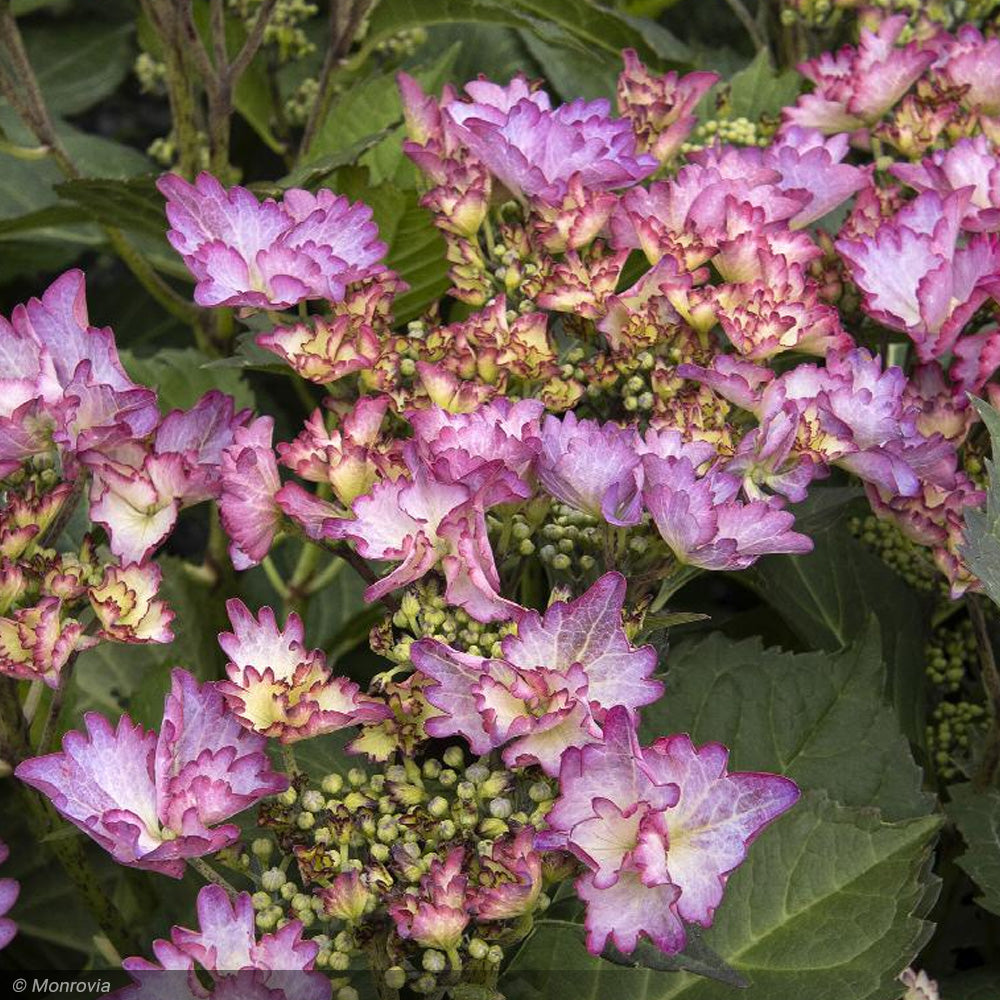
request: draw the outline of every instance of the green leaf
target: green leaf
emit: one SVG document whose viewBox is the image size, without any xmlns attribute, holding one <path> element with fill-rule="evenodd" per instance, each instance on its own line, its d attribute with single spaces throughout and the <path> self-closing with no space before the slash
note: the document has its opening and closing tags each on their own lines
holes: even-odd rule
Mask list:
<svg viewBox="0 0 1000 1000">
<path fill-rule="evenodd" d="M 843 805 L 878 807 L 887 819 L 899 820 L 928 814 L 934 801 L 921 790 L 921 771 L 915 764 L 892 711 L 882 696 L 882 669 L 878 629 L 872 620 L 866 632 L 856 645 L 838 654 L 814 653 L 795 655 L 764 647 L 758 638 L 735 642 L 718 633 L 677 644 L 668 657 L 668 695 L 642 712 L 644 742 L 671 732 L 688 731 L 696 743 L 719 741 L 731 748 L 734 769 L 782 773 L 805 789 L 823 790 Z"/>
<path fill-rule="evenodd" d="M 398 174 L 405 164 L 403 151 L 402 104 L 394 73 L 384 73 L 372 77 L 349 88 L 329 112 L 319 129 L 310 151 L 312 155 L 341 156 L 374 133 L 386 130 L 386 136 L 371 149 L 363 152 L 361 162 L 370 169 L 371 183 L 376 185 L 388 181 L 399 182 Z M 432 63 L 412 70 L 411 74 L 429 93 L 438 93 L 448 78 L 460 46 L 456 43 L 444 52 Z"/>
<path fill-rule="evenodd" d="M 281 180 L 271 191 L 263 192 L 258 184 L 253 186 L 255 193 L 266 193 L 278 197 L 284 188 L 299 187 L 313 190 L 339 168 L 356 163 L 363 154 L 379 144 L 391 134 L 391 128 L 384 128 L 362 137 L 355 142 L 334 152 L 322 155 L 296 167 L 294 171 Z"/>
<path fill-rule="evenodd" d="M 937 884 L 926 874 L 930 845 L 940 821 L 932 816 L 886 824 L 875 810 L 840 807 L 821 793 L 810 793 L 753 844 L 749 860 L 732 875 L 713 927 L 704 934 L 706 944 L 725 962 L 752 981 L 739 1000 L 898 1000 L 897 972 L 915 955 L 930 936 L 931 926 L 922 919 L 936 896 Z M 619 969 L 586 954 L 575 933 L 542 927 L 517 955 L 500 987 L 510 1000 L 572 995 L 575 1000 L 595 1000 L 618 996 L 636 1000 L 718 1000 L 725 995 L 717 983 L 688 974 Z"/>
<path fill-rule="evenodd" d="M 732 118 L 744 117 L 752 121 L 759 119 L 763 115 L 777 115 L 783 107 L 793 104 L 801 90 L 802 78 L 793 70 L 787 70 L 779 74 L 775 70 L 768 51 L 763 48 L 748 66 L 730 79 L 728 109 Z"/>
<path fill-rule="evenodd" d="M 588 59 L 574 49 L 548 44 L 529 31 L 522 31 L 520 34 L 525 46 L 537 64 L 543 67 L 547 84 L 566 102 L 582 97 L 590 100 L 614 97 L 621 62 L 609 62 L 601 53 L 593 52 Z"/>
<path fill-rule="evenodd" d="M 76 114 L 89 108 L 115 91 L 128 73 L 131 65 L 133 25 L 129 24 L 109 24 L 94 20 L 86 22 L 50 24 L 26 27 L 23 31 L 25 46 L 50 112 L 58 116 Z"/>
<path fill-rule="evenodd" d="M 252 393 L 238 370 L 206 367 L 210 361 L 209 356 L 194 348 L 162 348 L 149 357 L 137 357 L 129 351 L 121 351 L 122 361 L 128 373 L 135 381 L 156 389 L 161 409 L 165 412 L 177 408 L 190 409 L 208 390 L 217 389 L 234 397 L 237 408 L 252 407 L 254 402 Z"/>
<path fill-rule="evenodd" d="M 986 465 L 989 479 L 986 510 L 967 510 L 965 515 L 966 533 L 966 543 L 961 550 L 972 572 L 981 580 L 986 593 L 994 603 L 1000 604 L 1000 475 L 996 463 L 1000 453 L 1000 413 L 983 400 L 972 399 L 989 432 L 993 459 L 986 459 Z"/>
<path fill-rule="evenodd" d="M 927 600 L 915 592 L 890 568 L 849 533 L 843 522 L 808 532 L 814 543 L 814 551 L 803 556 L 769 556 L 735 578 L 751 586 L 791 627 L 807 647 L 834 651 L 846 647 L 866 630 L 870 615 L 877 610 L 882 628 L 886 688 L 907 736 L 918 745 L 924 740 L 922 689 L 924 653 L 930 618 Z"/>
<path fill-rule="evenodd" d="M 648 23 L 637 24 L 626 17 L 587 0 L 393 0 L 389 3 L 380 3 L 371 14 L 366 42 L 369 49 L 384 39 L 404 30 L 437 24 L 471 22 L 498 24 L 530 31 L 545 43 L 574 49 L 588 55 L 598 51 L 617 61 L 623 48 L 635 48 L 644 60 L 660 63 L 664 60 L 686 62 L 688 54 L 685 46 L 666 31 Z"/>
<path fill-rule="evenodd" d="M 941 996 L 947 1000 L 996 1000 L 1000 995 L 1000 971 L 993 969 L 977 969 L 942 980 L 939 985 Z"/>
<path fill-rule="evenodd" d="M 103 224 L 127 230 L 136 230 L 164 240 L 167 224 L 164 212 L 164 199 L 155 186 L 155 177 L 151 175 L 121 179 L 78 179 L 57 184 L 54 189 L 61 197 L 85 210 L 88 217 Z"/>
<path fill-rule="evenodd" d="M 967 845 L 967 850 L 957 861 L 958 865 L 967 872 L 982 892 L 976 901 L 987 910 L 1000 915 L 1000 792 L 994 789 L 978 790 L 968 783 L 949 787 L 950 802 L 946 807 L 948 815 L 957 825 Z"/>
</svg>

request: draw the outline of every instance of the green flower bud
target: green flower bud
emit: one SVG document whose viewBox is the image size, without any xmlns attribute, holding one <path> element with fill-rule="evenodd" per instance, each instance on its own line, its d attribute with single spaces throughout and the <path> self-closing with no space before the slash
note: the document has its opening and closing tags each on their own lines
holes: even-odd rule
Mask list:
<svg viewBox="0 0 1000 1000">
<path fill-rule="evenodd" d="M 335 796 L 340 792 L 344 784 L 343 778 L 340 774 L 332 773 L 327 775 L 323 778 L 321 786 L 323 791 L 328 795 Z"/>
<path fill-rule="evenodd" d="M 254 840 L 251 846 L 252 853 L 263 861 L 266 861 L 272 855 L 274 848 L 274 844 L 269 838 L 259 838 Z"/>
<path fill-rule="evenodd" d="M 367 780 L 367 774 L 360 768 L 351 768 L 348 773 L 347 778 L 350 785 L 354 788 L 359 788 L 365 784 Z"/>
<path fill-rule="evenodd" d="M 279 891 L 281 887 L 286 881 L 285 873 L 279 868 L 272 868 L 263 872 L 261 879 L 261 886 L 268 892 L 272 892 Z"/>
<path fill-rule="evenodd" d="M 314 789 L 309 789 L 302 795 L 301 802 L 302 808 L 307 811 L 313 813 L 322 811 L 325 807 L 325 798 L 322 792 Z"/>
<path fill-rule="evenodd" d="M 328 964 L 331 969 L 335 971 L 346 971 L 350 965 L 350 955 L 341 951 L 334 951 L 330 956 Z"/>
<path fill-rule="evenodd" d="M 444 763 L 450 768 L 456 769 L 461 767 L 464 763 L 464 754 L 461 748 L 457 746 L 451 746 L 445 750 L 443 757 Z"/>
<path fill-rule="evenodd" d="M 489 948 L 487 955 L 487 960 L 490 964 L 499 965 L 503 959 L 503 951 L 501 947 L 497 945 L 494 945 Z"/>
<path fill-rule="evenodd" d="M 447 800 L 441 796 L 434 796 L 427 804 L 427 812 L 434 818 L 440 818 L 446 815 L 450 808 Z"/>
<path fill-rule="evenodd" d="M 490 947 L 481 939 L 477 938 L 473 938 L 469 941 L 467 950 L 472 959 L 481 961 L 486 958 Z"/>
<path fill-rule="evenodd" d="M 439 973 L 444 971 L 447 964 L 446 957 L 442 952 L 432 949 L 427 949 L 423 952 L 422 961 L 422 967 L 427 971 L 433 973 Z"/>
<path fill-rule="evenodd" d="M 430 758 L 423 762 L 421 770 L 424 777 L 432 780 L 436 778 L 440 775 L 442 768 L 441 762 L 434 758 Z"/>
<path fill-rule="evenodd" d="M 393 966 L 385 970 L 383 978 L 386 985 L 389 989 L 400 990 L 405 986 L 407 977 L 405 969 L 399 966 Z"/>
<path fill-rule="evenodd" d="M 299 828 L 303 830 L 311 830 L 316 821 L 315 815 L 310 812 L 301 812 L 296 819 L 296 823 Z"/>
<path fill-rule="evenodd" d="M 253 894 L 251 898 L 254 910 L 261 912 L 265 910 L 272 905 L 272 896 L 267 892 L 260 891 Z"/>
<path fill-rule="evenodd" d="M 298 893 L 299 888 L 293 881 L 285 881 L 281 886 L 279 891 L 282 899 L 288 902 Z"/>
<path fill-rule="evenodd" d="M 503 797 L 499 797 L 491 800 L 488 807 L 491 817 L 502 820 L 507 818 L 513 813 L 513 806 L 510 799 Z"/>
<path fill-rule="evenodd" d="M 287 807 L 291 807 L 297 801 L 297 793 L 294 786 L 290 787 L 284 792 L 277 796 L 277 799 L 280 804 Z"/>
</svg>

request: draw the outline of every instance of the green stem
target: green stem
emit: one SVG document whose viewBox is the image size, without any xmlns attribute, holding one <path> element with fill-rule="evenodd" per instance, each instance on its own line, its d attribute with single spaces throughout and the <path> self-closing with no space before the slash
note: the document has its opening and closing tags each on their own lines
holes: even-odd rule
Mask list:
<svg viewBox="0 0 1000 1000">
<path fill-rule="evenodd" d="M 75 652 L 68 660 L 60 672 L 57 686 L 50 701 L 47 715 L 38 746 L 38 754 L 45 754 L 52 750 L 58 722 L 77 656 Z"/>
<path fill-rule="evenodd" d="M 292 593 L 285 582 L 270 556 L 266 556 L 261 564 L 269 581 L 283 601 L 288 602 Z"/>
<path fill-rule="evenodd" d="M 661 610 L 672 597 L 690 581 L 705 572 L 698 567 L 678 563 L 667 576 L 663 578 L 660 589 L 649 608 L 649 613 L 653 614 Z"/>
<path fill-rule="evenodd" d="M 281 752 L 283 765 L 286 773 L 292 778 L 300 773 L 295 756 L 293 747 L 289 744 L 281 744 Z"/>
<path fill-rule="evenodd" d="M 321 572 L 312 578 L 305 590 L 306 594 L 310 596 L 319 592 L 329 585 L 332 581 L 337 578 L 347 564 L 341 557 L 334 557 Z"/>
<path fill-rule="evenodd" d="M 188 858 L 187 860 L 190 867 L 197 872 L 204 878 L 206 882 L 220 886 L 227 892 L 231 900 L 235 900 L 239 893 L 232 884 L 216 871 L 202 858 Z"/>
</svg>

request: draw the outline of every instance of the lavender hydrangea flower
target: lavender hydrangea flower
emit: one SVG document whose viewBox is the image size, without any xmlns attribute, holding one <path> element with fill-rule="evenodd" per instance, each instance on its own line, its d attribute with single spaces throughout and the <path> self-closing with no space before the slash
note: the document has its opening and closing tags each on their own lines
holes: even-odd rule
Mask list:
<svg viewBox="0 0 1000 1000">
<path fill-rule="evenodd" d="M 654 157 L 636 151 L 636 137 L 628 118 L 612 119 L 608 100 L 577 101 L 553 109 L 546 93 L 530 91 L 524 78 L 518 76 L 506 88 L 482 79 L 468 83 L 465 89 L 471 101 L 447 100 L 441 107 L 445 125 L 516 197 L 558 204 L 566 198 L 572 178 L 578 178 L 585 191 L 605 191 L 633 185 L 653 172 L 658 164 Z"/>
<path fill-rule="evenodd" d="M 572 508 L 620 526 L 636 524 L 640 517 L 640 504 L 636 474 L 639 463 L 635 433 L 611 423 L 600 424 L 592 420 L 580 420 L 570 411 L 562 419 L 549 415 L 542 424 L 538 479 L 546 491 Z"/>
<path fill-rule="evenodd" d="M 121 864 L 153 870 L 179 879 L 184 874 L 184 859 L 213 853 L 234 842 L 241 832 L 235 824 L 216 826 L 264 797 L 287 789 L 287 777 L 273 771 L 266 755 L 264 738 L 245 730 L 226 709 L 222 694 L 210 683 L 199 684 L 187 671 L 174 670 L 159 737 L 123 716 L 115 727 L 95 712 L 84 715 L 86 733 L 72 731 L 63 736 L 63 751 L 23 761 L 15 770 L 16 777 L 49 796 L 58 811 L 107 850 Z"/>
<path fill-rule="evenodd" d="M 794 805 L 800 792 L 792 781 L 774 774 L 728 772 L 728 751 L 718 743 L 695 747 L 686 734 L 664 738 L 645 748 L 639 747 L 631 714 L 620 706 L 607 714 L 603 742 L 566 751 L 560 770 L 560 795 L 546 817 L 551 831 L 543 835 L 546 845 L 570 850 L 589 870 L 576 881 L 577 894 L 586 902 L 587 949 L 599 955 L 609 938 L 623 952 L 631 952 L 643 935 L 669 954 L 682 950 L 686 941 L 684 921 L 710 927 L 730 873 L 744 861 L 748 846 L 766 826 Z"/>
<path fill-rule="evenodd" d="M 332 990 L 330 980 L 321 973 L 312 971 L 319 946 L 316 942 L 303 939 L 301 921 L 291 920 L 274 933 L 256 936 L 255 913 L 249 893 L 240 893 L 231 901 L 224 888 L 209 884 L 200 890 L 197 901 L 198 930 L 174 926 L 168 939 L 155 940 L 152 947 L 157 963 L 138 957 L 126 958 L 122 964 L 136 982 L 116 994 L 124 1000 L 156 1000 L 176 995 L 180 976 L 163 976 L 162 972 L 186 973 L 183 980 L 193 996 L 219 996 L 232 987 L 236 996 L 265 997 L 269 1000 L 329 1000 Z M 214 988 L 210 995 L 200 983 L 196 971 L 198 967 L 210 974 Z"/>
<path fill-rule="evenodd" d="M 624 704 L 631 712 L 658 699 L 663 685 L 651 678 L 658 659 L 652 647 L 632 648 L 622 626 L 622 612 L 626 583 L 619 573 L 606 573 L 581 597 L 568 603 L 556 602 L 542 615 L 529 610 L 520 617 L 517 634 L 502 639 L 500 658 L 488 659 L 463 653 L 432 639 L 419 640 L 410 648 L 414 667 L 437 682 L 425 690 L 428 701 L 445 713 L 427 720 L 426 729 L 431 736 L 462 735 L 476 754 L 504 746 L 504 759 L 510 767 L 536 763 L 549 775 L 557 775 L 561 756 L 566 747 L 584 745 L 600 738 L 602 719 L 609 708 Z"/>
<path fill-rule="evenodd" d="M 243 186 L 226 189 L 211 174 L 201 173 L 193 185 L 174 174 L 164 175 L 157 185 L 167 199 L 166 212 L 172 228 L 167 237 L 197 280 L 194 299 L 202 306 L 241 306 L 263 309 L 288 308 L 308 299 L 343 300 L 348 285 L 380 273 L 387 246 L 380 241 L 370 208 L 323 189 L 317 195 L 297 188 L 286 190 L 280 203 L 268 198 L 261 202 Z"/>
<path fill-rule="evenodd" d="M 16 935 L 17 931 L 17 924 L 7 915 L 16 902 L 20 892 L 20 884 L 13 878 L 0 878 L 0 950 L 7 947 Z M 9 847 L 0 840 L 0 864 L 5 863 L 9 857 Z"/>
</svg>

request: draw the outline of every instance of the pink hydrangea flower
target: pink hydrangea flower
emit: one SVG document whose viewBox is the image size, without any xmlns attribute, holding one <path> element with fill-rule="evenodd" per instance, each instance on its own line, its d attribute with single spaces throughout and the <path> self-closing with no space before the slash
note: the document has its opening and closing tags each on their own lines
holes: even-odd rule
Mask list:
<svg viewBox="0 0 1000 1000">
<path fill-rule="evenodd" d="M 17 610 L 9 617 L 0 617 L 0 673 L 20 679 L 41 680 L 50 687 L 57 688 L 62 669 L 74 654 L 96 645 L 97 639 L 86 634 L 85 626 L 74 618 L 64 617 L 62 601 L 52 596 L 44 596 L 33 606 Z"/>
<path fill-rule="evenodd" d="M 640 504 L 636 479 L 639 457 L 636 452 L 635 433 L 611 423 L 600 424 L 592 420 L 579 420 L 571 411 L 561 418 L 547 416 L 542 424 L 541 449 L 538 465 L 538 481 L 546 491 L 572 508 L 620 526 L 638 523 L 640 516 Z"/>
<path fill-rule="evenodd" d="M 476 490 L 497 474 L 497 466 L 512 477 L 508 479 L 512 489 L 522 488 L 526 497 L 530 496 L 535 467 L 541 447 L 540 422 L 545 407 L 538 400 L 526 399 L 513 402 L 506 399 L 498 399 L 467 413 L 451 413 L 436 406 L 414 411 L 407 416 L 414 432 L 413 449 L 416 458 L 430 469 L 438 480 L 445 482 L 462 482 Z"/>
<path fill-rule="evenodd" d="M 990 295 L 1000 294 L 1000 239 L 986 234 L 976 234 L 964 245 L 958 245 L 959 227 L 970 203 L 971 189 L 963 189 L 942 198 L 935 190 L 923 193 L 891 219 L 881 224 L 872 236 L 855 240 L 839 239 L 835 246 L 848 264 L 854 280 L 863 293 L 865 311 L 885 326 L 906 332 L 914 340 L 920 360 L 930 361 L 950 351 L 965 323 Z"/>
<path fill-rule="evenodd" d="M 229 552 L 235 567 L 242 570 L 261 562 L 267 554 L 278 528 L 282 514 L 275 498 L 281 486 L 276 459 L 272 448 L 273 420 L 270 416 L 257 417 L 249 426 L 236 428 L 232 444 L 223 449 L 220 462 L 221 492 L 219 507 L 221 522 L 230 539 Z"/>
<path fill-rule="evenodd" d="M 484 511 L 490 506 L 521 499 L 504 477 L 492 476 L 478 489 L 465 483 L 440 481 L 424 466 L 410 454 L 411 475 L 377 482 L 371 491 L 352 503 L 353 520 L 339 517 L 336 511 L 292 484 L 284 488 L 279 499 L 285 509 L 297 514 L 311 536 L 352 540 L 363 558 L 400 563 L 390 574 L 367 588 L 365 599 L 373 602 L 395 589 L 413 583 L 439 565 L 446 579 L 446 599 L 482 622 L 514 618 L 522 609 L 498 594 L 500 583 L 487 534 Z"/>
<path fill-rule="evenodd" d="M 261 203 L 249 190 L 238 186 L 226 190 L 215 177 L 203 172 L 192 185 L 173 173 L 162 176 L 157 185 L 167 199 L 168 238 L 196 279 L 195 300 L 202 306 L 243 306 L 262 309 L 288 308 L 308 299 L 325 299 L 336 302 L 344 298 L 347 286 L 381 272 L 386 245 L 380 242 L 370 208 L 323 189 L 317 194 L 295 188 L 286 190 L 280 203 L 268 198 Z"/>
<path fill-rule="evenodd" d="M 0 883 L 0 950 L 6 948 L 17 934 L 17 924 L 7 915 L 16 902 L 20 892 L 20 884 L 13 878 L 1 878 Z M 9 857 L 9 847 L 0 840 L 0 864 L 5 863 Z"/>
<path fill-rule="evenodd" d="M 972 187 L 972 192 L 960 221 L 961 228 L 971 232 L 1000 232 L 1000 160 L 993 151 L 993 147 L 984 135 L 973 138 L 962 138 L 949 148 L 935 151 L 920 163 L 897 163 L 892 165 L 889 172 L 919 192 L 934 191 L 943 199 L 955 192 Z"/>
<path fill-rule="evenodd" d="M 66 472 L 72 472 L 75 451 L 111 440 L 146 436 L 160 420 L 154 392 L 134 385 L 120 363 L 111 329 L 91 327 L 86 306 L 84 275 L 75 269 L 57 278 L 42 295 L 14 308 L 10 322 L 0 318 L 0 474 L 7 475 L 26 459 L 59 448 Z"/>
<path fill-rule="evenodd" d="M 856 193 L 871 184 L 870 171 L 842 162 L 849 151 L 849 138 L 845 133 L 826 138 L 820 131 L 792 125 L 781 130 L 773 143 L 762 152 L 762 163 L 779 173 L 777 184 L 783 191 L 806 192 L 810 200 L 788 223 L 794 229 L 805 227 L 822 218 Z"/>
<path fill-rule="evenodd" d="M 853 339 L 842 329 L 836 309 L 820 301 L 817 287 L 799 265 L 788 265 L 783 258 L 761 253 L 761 277 L 751 282 L 716 286 L 713 298 L 718 319 L 723 331 L 738 353 L 754 361 L 763 361 L 789 350 L 824 356 L 831 350 L 845 350 L 853 346 Z"/>
<path fill-rule="evenodd" d="M 162 600 L 155 599 L 162 577 L 162 571 L 156 563 L 151 562 L 144 565 L 106 566 L 101 582 L 86 592 L 101 628 L 97 634 L 100 638 L 127 643 L 169 643 L 174 637 L 170 624 L 175 616 Z"/>
<path fill-rule="evenodd" d="M 960 337 L 953 347 L 954 362 L 949 369 L 949 377 L 958 392 L 980 393 L 985 385 L 1000 367 L 1000 332 L 995 327 L 977 333 Z"/>
<path fill-rule="evenodd" d="M 700 99 L 720 78 L 718 74 L 711 72 L 693 72 L 680 77 L 675 70 L 664 75 L 653 74 L 642 63 L 634 50 L 628 48 L 622 52 L 624 68 L 618 78 L 617 91 L 617 103 L 619 114 L 631 121 L 637 138 L 639 151 L 652 153 L 661 163 L 669 161 L 678 151 L 697 121 L 693 112 Z"/>
<path fill-rule="evenodd" d="M 122 964 L 137 983 L 120 991 L 118 995 L 126 1000 L 150 1000 L 169 991 L 168 983 L 176 987 L 180 977 L 163 976 L 162 972 L 187 973 L 184 979 L 193 996 L 220 996 L 218 987 L 237 987 L 236 995 L 254 995 L 255 988 L 262 988 L 261 996 L 281 1000 L 329 1000 L 332 989 L 330 980 L 321 973 L 312 971 L 319 944 L 302 938 L 302 923 L 293 919 L 275 932 L 257 938 L 254 911 L 250 893 L 240 893 L 231 901 L 223 888 L 209 884 L 200 890 L 197 901 L 198 930 L 173 926 L 169 940 L 155 940 L 152 947 L 156 962 L 137 957 L 126 958 Z M 197 978 L 196 967 L 205 970 L 214 982 L 212 994 L 206 991 Z M 249 975 L 252 969 L 261 975 Z"/>
<path fill-rule="evenodd" d="M 859 46 L 845 46 L 836 53 L 826 52 L 799 65 L 798 70 L 815 85 L 814 91 L 799 98 L 795 106 L 784 110 L 784 118 L 792 124 L 815 129 L 827 134 L 854 131 L 875 123 L 896 103 L 935 60 L 935 55 L 915 41 L 898 48 L 896 43 L 907 22 L 906 14 L 884 19 L 876 32 L 862 28 Z"/>
<path fill-rule="evenodd" d="M 470 101 L 448 100 L 441 105 L 445 124 L 515 197 L 558 203 L 567 195 L 571 179 L 577 177 L 585 190 L 602 191 L 631 186 L 651 174 L 658 164 L 654 157 L 636 151 L 636 137 L 629 119 L 610 117 L 610 103 L 604 99 L 588 102 L 580 99 L 553 109 L 546 93 L 530 92 L 525 80 L 518 76 L 505 88 L 484 80 L 469 82 L 465 89 Z"/>
<path fill-rule="evenodd" d="M 776 553 L 804 553 L 812 550 L 812 542 L 808 537 L 793 531 L 794 516 L 770 502 L 755 500 L 746 504 L 736 498 L 742 484 L 736 476 L 718 470 L 699 477 L 689 458 L 666 459 L 653 455 L 643 457 L 644 477 L 642 499 L 658 531 L 679 562 L 711 570 L 746 569 L 762 555 Z"/>
<path fill-rule="evenodd" d="M 489 872 L 489 880 L 483 880 L 466 902 L 479 921 L 496 921 L 512 919 L 531 912 L 537 903 L 543 884 L 543 858 L 541 852 L 535 849 L 535 829 L 527 825 L 512 836 L 496 839 L 488 857 L 480 856 L 479 864 Z"/>
<path fill-rule="evenodd" d="M 1000 40 L 995 37 L 986 38 L 973 24 L 963 24 L 954 36 L 942 36 L 942 50 L 933 68 L 935 74 L 940 76 L 947 85 L 962 91 L 962 102 L 988 118 L 1000 115 Z"/>
<path fill-rule="evenodd" d="M 332 676 L 322 650 L 307 650 L 304 644 L 304 628 L 301 618 L 295 612 L 289 615 L 284 629 L 279 629 L 272 608 L 265 607 L 254 617 L 243 602 L 234 599 L 227 601 L 227 609 L 234 631 L 220 634 L 218 642 L 229 658 L 226 668 L 228 679 L 217 684 L 230 709 L 243 725 L 257 733 L 288 743 L 364 723 L 380 721 L 392 715 L 387 706 L 361 694 L 359 686 L 345 677 Z"/>
<path fill-rule="evenodd" d="M 465 850 L 460 846 L 449 851 L 444 860 L 433 860 L 426 875 L 421 878 L 418 893 L 400 892 L 388 907 L 399 936 L 405 940 L 412 940 L 424 948 L 435 948 L 448 953 L 454 953 L 471 918 L 466 902 L 468 879 L 463 870 Z"/>
<path fill-rule="evenodd" d="M 531 610 L 521 614 L 517 634 L 504 637 L 499 660 L 465 654 L 432 639 L 420 639 L 410 647 L 414 667 L 437 682 L 425 690 L 428 701 L 445 713 L 427 720 L 426 730 L 432 737 L 462 735 L 477 755 L 502 746 L 507 766 L 539 765 L 548 775 L 557 775 L 563 750 L 599 740 L 604 713 L 617 704 L 633 711 L 656 700 L 662 693 L 662 684 L 650 678 L 658 661 L 653 647 L 632 648 L 621 624 L 626 581 L 619 573 L 607 573 L 576 601 L 553 603 L 542 616 Z"/>
<path fill-rule="evenodd" d="M 338 500 L 347 507 L 358 497 L 368 492 L 380 476 L 390 476 L 401 471 L 398 458 L 388 447 L 382 448 L 378 443 L 383 421 L 391 401 L 388 396 L 361 397 L 343 418 L 336 429 L 328 431 L 322 410 L 317 410 L 306 420 L 303 431 L 290 443 L 278 443 L 277 450 L 281 463 L 307 481 L 329 484 Z"/>
<path fill-rule="evenodd" d="M 184 859 L 215 852 L 237 840 L 241 832 L 235 824 L 216 826 L 264 797 L 285 791 L 288 778 L 273 771 L 265 753 L 265 739 L 244 729 L 226 709 L 222 694 L 211 684 L 199 684 L 187 671 L 174 670 L 159 737 L 123 715 L 115 728 L 96 712 L 84 715 L 86 733 L 72 731 L 63 736 L 63 751 L 23 761 L 15 770 L 16 777 L 47 795 L 61 814 L 105 848 L 121 864 L 153 870 L 179 879 L 184 873 Z"/>
<path fill-rule="evenodd" d="M 745 860 L 749 845 L 767 825 L 794 805 L 800 792 L 789 779 L 773 774 L 728 772 L 726 747 L 713 743 L 696 748 L 687 735 L 666 737 L 643 749 L 638 745 L 632 718 L 626 709 L 616 708 L 607 714 L 603 743 L 567 750 L 560 771 L 560 795 L 548 815 L 547 844 L 570 850 L 589 869 L 576 883 L 578 895 L 585 901 L 588 950 L 599 955 L 610 938 L 621 951 L 631 952 L 643 935 L 667 953 L 680 951 L 685 943 L 684 921 L 710 927 L 730 873 Z"/>
</svg>

